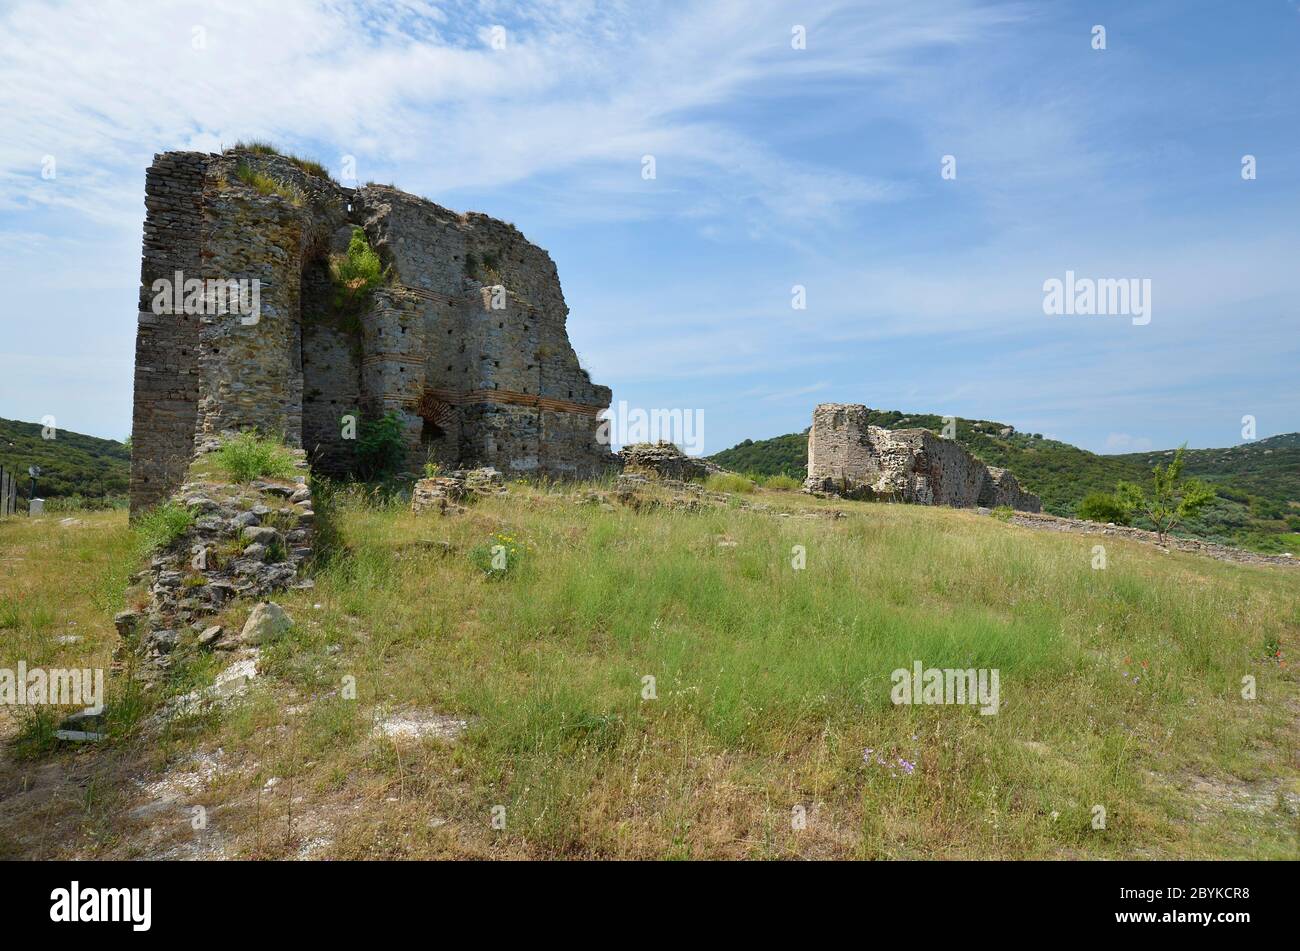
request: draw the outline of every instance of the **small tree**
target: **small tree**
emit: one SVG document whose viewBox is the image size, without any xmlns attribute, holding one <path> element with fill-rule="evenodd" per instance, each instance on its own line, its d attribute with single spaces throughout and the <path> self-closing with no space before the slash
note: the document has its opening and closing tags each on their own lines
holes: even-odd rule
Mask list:
<svg viewBox="0 0 1300 951">
<path fill-rule="evenodd" d="M 396 412 L 391 411 L 379 419 L 363 421 L 356 447 L 358 475 L 365 480 L 383 480 L 397 472 L 405 461 L 407 448 L 401 422 Z"/>
<path fill-rule="evenodd" d="M 1137 484 L 1126 482 L 1118 483 L 1116 495 L 1125 506 L 1143 514 L 1152 522 L 1161 543 L 1165 542 L 1168 533 L 1187 518 L 1196 514 L 1217 495 L 1213 488 L 1196 480 L 1181 478 L 1186 444 L 1177 450 L 1168 466 L 1157 464 L 1152 472 L 1152 485 L 1149 493 Z"/>
<path fill-rule="evenodd" d="M 345 254 L 331 256 L 330 271 L 334 287 L 333 305 L 336 312 L 355 315 L 364 310 L 371 294 L 385 279 L 387 272 L 383 267 L 379 254 L 372 248 L 363 230 L 359 226 L 354 228 Z"/>
<path fill-rule="evenodd" d="M 1100 523 L 1113 523 L 1119 525 L 1129 525 L 1133 509 L 1126 501 L 1110 493 L 1095 491 L 1086 495 L 1077 506 L 1076 514 L 1078 518 Z"/>
</svg>

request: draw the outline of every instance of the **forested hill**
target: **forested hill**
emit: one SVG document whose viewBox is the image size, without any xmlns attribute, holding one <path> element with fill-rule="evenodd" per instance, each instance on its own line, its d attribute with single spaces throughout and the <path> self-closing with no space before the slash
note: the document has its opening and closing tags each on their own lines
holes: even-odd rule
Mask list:
<svg viewBox="0 0 1300 951">
<path fill-rule="evenodd" d="M 38 495 L 48 498 L 68 497 L 78 495 L 88 499 L 100 499 L 125 496 L 129 485 L 130 449 L 123 443 L 58 429 L 51 440 L 43 438 L 41 424 L 0 419 L 0 465 L 18 477 L 19 493 L 25 499 L 31 482 L 27 476 L 29 465 L 38 465 L 42 471 L 37 487 Z"/>
</svg>

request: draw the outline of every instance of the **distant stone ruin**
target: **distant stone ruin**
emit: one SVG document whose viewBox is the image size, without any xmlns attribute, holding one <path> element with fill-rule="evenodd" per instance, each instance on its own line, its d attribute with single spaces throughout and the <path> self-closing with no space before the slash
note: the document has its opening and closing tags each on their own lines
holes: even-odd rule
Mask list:
<svg viewBox="0 0 1300 951">
<path fill-rule="evenodd" d="M 687 482 L 706 478 L 713 474 L 726 471 L 712 462 L 687 455 L 676 445 L 666 442 L 652 443 L 636 443 L 624 447 L 618 452 L 619 461 L 625 472 L 652 473 L 663 478 Z"/>
<path fill-rule="evenodd" d="M 532 474 L 580 478 L 598 474 L 614 464 L 613 454 L 597 439 L 598 415 L 610 405 L 611 390 L 592 383 L 566 336 L 567 309 L 553 260 L 511 225 L 478 213 L 461 214 L 388 186 L 343 187 L 287 156 L 234 148 L 222 154 L 171 152 L 157 155 L 146 177 L 146 210 L 135 365 L 131 510 L 159 503 L 180 486 L 195 452 L 212 446 L 224 433 L 250 428 L 281 434 L 289 446 L 305 448 L 316 471 L 345 476 L 355 467 L 357 430 L 347 422 L 397 413 L 407 450 L 406 468 L 413 471 L 428 459 L 448 470 L 492 466 L 509 476 Z M 355 228 L 360 228 L 388 271 L 358 315 L 340 315 L 329 257 L 344 253 Z"/>
<path fill-rule="evenodd" d="M 1002 505 L 1025 512 L 1040 512 L 1040 498 L 1021 489 L 1015 477 L 1006 470 L 986 466 L 953 440 L 944 439 L 925 429 L 890 430 L 869 424 L 867 407 L 856 404 L 821 404 L 815 409 L 809 434 L 807 478 L 803 488 L 807 492 L 920 504 L 994 508 Z"/>
</svg>

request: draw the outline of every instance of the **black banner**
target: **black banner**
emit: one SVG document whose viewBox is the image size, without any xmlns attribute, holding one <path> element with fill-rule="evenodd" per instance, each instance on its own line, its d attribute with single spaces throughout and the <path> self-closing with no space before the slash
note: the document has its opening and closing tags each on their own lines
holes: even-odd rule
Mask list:
<svg viewBox="0 0 1300 951">
<path fill-rule="evenodd" d="M 610 927 L 676 934 L 688 918 L 693 932 L 714 925 L 731 936 L 778 926 L 850 928 L 875 941 L 974 941 L 1042 926 L 1062 937 L 1128 934 L 1218 943 L 1278 934 L 1294 919 L 1286 897 L 1294 869 L 1282 863 L 733 863 L 80 863 L 6 863 L 7 881 L 0 894 L 7 934 L 15 936 L 34 930 L 83 938 L 99 933 L 132 940 L 216 937 L 224 931 L 227 939 L 372 937 L 393 928 L 487 924 L 495 938 L 513 926 L 536 935 Z"/>
</svg>

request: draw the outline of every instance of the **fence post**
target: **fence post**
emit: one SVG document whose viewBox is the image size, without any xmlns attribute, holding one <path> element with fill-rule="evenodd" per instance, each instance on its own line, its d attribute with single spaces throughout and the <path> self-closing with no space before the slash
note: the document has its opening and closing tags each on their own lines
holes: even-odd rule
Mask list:
<svg viewBox="0 0 1300 951">
<path fill-rule="evenodd" d="M 14 478 L 4 467 L 0 465 L 0 517 L 10 516 L 15 512 L 16 502 L 14 496 L 16 485 Z"/>
</svg>

